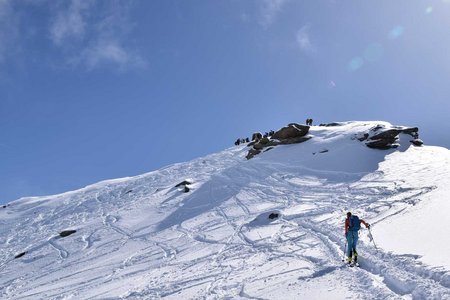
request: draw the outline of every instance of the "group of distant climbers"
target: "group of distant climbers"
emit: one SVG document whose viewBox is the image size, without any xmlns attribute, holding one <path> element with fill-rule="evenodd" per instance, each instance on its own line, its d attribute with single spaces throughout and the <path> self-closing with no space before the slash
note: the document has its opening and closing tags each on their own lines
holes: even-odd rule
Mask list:
<svg viewBox="0 0 450 300">
<path fill-rule="evenodd" d="M 235 142 L 236 147 L 237 146 L 241 144 L 242 143 L 249 143 L 250 141 L 248 137 L 246 138 L 241 138 L 243 139 L 238 138 Z"/>
<path fill-rule="evenodd" d="M 263 138 L 264 137 L 269 137 L 273 136 L 275 132 L 272 130 L 268 131 L 270 132 L 265 132 L 264 136 L 260 133 L 254 133 L 251 140 L 253 141 L 259 140 Z M 247 138 L 238 138 L 235 142 L 234 144 L 237 146 L 244 143 L 249 143 L 250 141 L 250 140 L 247 136 Z"/>
<path fill-rule="evenodd" d="M 314 119 L 309 118 L 307 119 L 306 120 L 306 125 L 312 126 L 313 120 Z"/>
</svg>

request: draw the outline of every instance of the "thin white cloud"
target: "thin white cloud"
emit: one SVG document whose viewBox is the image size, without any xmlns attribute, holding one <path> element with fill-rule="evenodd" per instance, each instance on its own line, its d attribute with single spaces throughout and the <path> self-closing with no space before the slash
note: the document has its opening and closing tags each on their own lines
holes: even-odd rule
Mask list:
<svg viewBox="0 0 450 300">
<path fill-rule="evenodd" d="M 261 12 L 260 19 L 260 24 L 265 28 L 267 28 L 271 26 L 274 22 L 279 13 L 282 11 L 282 7 L 290 0 L 263 0 L 260 8 Z"/>
<path fill-rule="evenodd" d="M 102 7 L 96 2 L 85 0 L 71 0 L 69 4 L 62 8 L 58 8 L 50 28 L 50 36 L 54 45 L 60 49 L 68 63 L 73 66 L 85 66 L 87 70 L 91 70 L 105 66 L 113 66 L 117 67 L 121 70 L 145 66 L 145 61 L 137 54 L 137 50 L 127 43 L 132 24 L 129 18 L 129 3 L 112 0 L 106 2 L 102 2 Z"/>
<path fill-rule="evenodd" d="M 310 40 L 310 36 L 309 31 L 310 31 L 310 27 L 309 25 L 305 25 L 299 29 L 296 34 L 296 41 L 299 47 L 303 52 L 307 52 L 309 53 L 314 51 L 315 50 Z"/>
<path fill-rule="evenodd" d="M 86 19 L 89 7 L 92 2 L 88 1 L 78 0 L 72 0 L 67 10 L 58 11 L 51 25 L 50 31 L 51 39 L 55 44 L 60 45 L 67 39 L 73 38 L 82 39 L 85 33 L 86 27 Z"/>
<path fill-rule="evenodd" d="M 146 65 L 145 61 L 138 55 L 122 46 L 119 41 L 106 39 L 97 41 L 83 50 L 79 56 L 72 59 L 72 62 L 76 64 L 81 63 L 85 64 L 89 71 L 103 65 L 115 65 L 121 70 L 125 70 L 131 68 L 138 68 L 145 67 Z"/>
</svg>

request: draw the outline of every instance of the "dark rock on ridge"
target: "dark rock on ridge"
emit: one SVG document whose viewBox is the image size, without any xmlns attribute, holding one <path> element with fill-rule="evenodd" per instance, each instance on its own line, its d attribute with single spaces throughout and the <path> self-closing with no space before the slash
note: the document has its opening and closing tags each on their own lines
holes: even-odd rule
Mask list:
<svg viewBox="0 0 450 300">
<path fill-rule="evenodd" d="M 414 138 L 418 138 L 418 131 L 419 131 L 418 127 L 414 127 L 412 128 L 407 128 L 402 130 L 403 133 L 408 134 L 414 137 Z"/>
<path fill-rule="evenodd" d="M 342 124 L 337 122 L 333 122 L 331 123 L 323 123 L 318 126 L 332 127 L 337 126 L 342 126 Z"/>
<path fill-rule="evenodd" d="M 253 147 L 254 149 L 258 150 L 262 150 L 264 148 L 264 144 L 263 144 L 259 142 L 259 143 L 254 144 Z"/>
<path fill-rule="evenodd" d="M 272 139 L 285 140 L 303 137 L 304 136 L 308 134 L 309 130 L 310 127 L 305 125 L 295 124 L 297 123 L 292 123 L 285 127 L 284 127 L 273 134 Z"/>
<path fill-rule="evenodd" d="M 416 127 L 398 127 L 389 129 L 382 131 L 386 128 L 382 125 L 378 125 L 373 128 L 370 131 L 374 133 L 372 136 L 366 133 L 362 137 L 358 138 L 361 141 L 366 141 L 366 146 L 375 149 L 386 150 L 398 147 L 399 134 L 401 133 L 411 135 L 416 141 L 419 135 L 418 132 L 419 129 Z M 418 141 L 417 144 L 421 144 Z"/>
<path fill-rule="evenodd" d="M 248 151 L 246 158 L 250 159 L 262 152 L 265 151 L 269 150 L 278 145 L 283 145 L 299 143 L 305 142 L 311 138 L 310 136 L 307 136 L 310 127 L 296 123 L 292 123 L 285 127 L 282 128 L 276 132 L 269 138 L 268 136 L 262 137 L 248 144 L 253 147 Z M 256 133 L 252 137 L 257 138 Z M 263 149 L 268 148 L 267 150 Z"/>
<path fill-rule="evenodd" d="M 261 150 L 258 150 L 253 148 L 249 150 L 247 155 L 246 158 L 249 159 L 253 158 L 254 156 L 259 154 L 260 152 L 261 154 Z"/>
<path fill-rule="evenodd" d="M 268 137 L 264 137 L 258 142 L 264 145 L 268 144 L 270 141 Z"/>
<path fill-rule="evenodd" d="M 414 139 L 410 141 L 414 146 L 421 146 L 423 145 L 423 141 L 420 139 Z"/>
<path fill-rule="evenodd" d="M 388 140 L 378 140 L 374 141 L 368 142 L 367 141 L 366 146 L 370 148 L 382 150 L 386 150 L 399 147 L 398 146 L 398 144 L 394 144 L 394 143 Z"/>
</svg>

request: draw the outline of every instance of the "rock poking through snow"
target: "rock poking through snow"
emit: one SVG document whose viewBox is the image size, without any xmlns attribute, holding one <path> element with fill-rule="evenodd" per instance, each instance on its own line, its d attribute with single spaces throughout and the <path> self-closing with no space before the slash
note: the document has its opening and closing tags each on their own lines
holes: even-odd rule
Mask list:
<svg viewBox="0 0 450 300">
<path fill-rule="evenodd" d="M 264 151 L 265 152 L 264 148 L 273 148 L 274 146 L 301 143 L 307 141 L 312 137 L 307 136 L 310 128 L 311 127 L 295 123 L 292 123 L 287 126 L 282 128 L 273 134 L 271 138 L 267 137 L 263 137 L 259 139 L 255 139 L 254 142 L 249 144 L 249 146 L 254 146 L 248 152 L 246 158 L 250 159 Z"/>
<path fill-rule="evenodd" d="M 280 218 L 279 217 L 279 213 L 269 213 L 271 214 L 267 217 L 272 220 Z"/>
<path fill-rule="evenodd" d="M 410 141 L 414 146 L 421 146 L 425 143 L 420 139 L 414 139 Z"/>
<path fill-rule="evenodd" d="M 27 254 L 27 251 L 23 252 L 22 252 L 14 256 L 16 257 L 13 258 L 17 259 Z"/>
<path fill-rule="evenodd" d="M 180 187 L 188 185 L 189 185 L 193 184 L 189 181 L 187 180 L 185 180 L 181 182 L 174 186 L 176 187 Z"/>
<path fill-rule="evenodd" d="M 76 233 L 76 230 L 66 230 L 59 233 L 60 237 L 66 237 L 75 233 Z"/>
<path fill-rule="evenodd" d="M 396 148 L 399 146 L 399 133 L 407 134 L 411 136 L 417 141 L 419 135 L 418 133 L 419 129 L 416 127 L 402 127 L 386 128 L 386 126 L 379 124 L 371 129 L 369 133 L 365 133 L 357 138 L 361 141 L 365 141 L 366 146 L 370 148 L 376 149 L 385 150 Z"/>
</svg>

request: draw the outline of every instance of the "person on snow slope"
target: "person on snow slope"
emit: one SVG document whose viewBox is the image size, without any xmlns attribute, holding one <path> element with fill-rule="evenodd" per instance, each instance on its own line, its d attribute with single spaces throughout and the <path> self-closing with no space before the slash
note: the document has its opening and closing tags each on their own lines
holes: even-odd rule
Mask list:
<svg viewBox="0 0 450 300">
<path fill-rule="evenodd" d="M 347 212 L 347 217 L 345 221 L 345 236 L 347 240 L 347 263 L 351 264 L 352 260 L 352 254 L 354 259 L 353 260 L 356 265 L 357 259 L 358 254 L 356 250 L 357 243 L 358 239 L 358 233 L 362 222 L 366 228 L 370 229 L 370 224 L 359 218 L 358 216 L 354 215 L 353 216 L 351 212 Z"/>
</svg>

